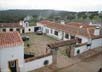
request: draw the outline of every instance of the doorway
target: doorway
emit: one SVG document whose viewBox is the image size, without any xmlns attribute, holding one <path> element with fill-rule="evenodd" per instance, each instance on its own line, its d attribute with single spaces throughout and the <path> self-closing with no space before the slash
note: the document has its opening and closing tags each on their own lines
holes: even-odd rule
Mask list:
<svg viewBox="0 0 102 72">
<path fill-rule="evenodd" d="M 14 61 L 9 61 L 8 64 L 10 72 L 17 72 L 17 68 L 18 64 L 17 66 L 17 60 L 12 60 Z"/>
<path fill-rule="evenodd" d="M 39 27 L 34 27 L 34 32 L 36 32 L 42 28 Z"/>
<path fill-rule="evenodd" d="M 22 29 L 22 33 L 25 33 L 24 29 Z"/>
</svg>

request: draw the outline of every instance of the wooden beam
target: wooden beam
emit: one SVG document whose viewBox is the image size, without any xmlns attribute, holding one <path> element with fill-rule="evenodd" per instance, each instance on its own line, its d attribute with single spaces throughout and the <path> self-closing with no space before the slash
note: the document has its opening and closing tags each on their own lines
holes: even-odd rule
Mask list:
<svg viewBox="0 0 102 72">
<path fill-rule="evenodd" d="M 63 47 L 61 46 L 70 45 L 76 44 L 77 40 L 78 39 L 70 39 L 72 40 L 60 41 L 48 44 L 47 45 L 48 47 L 53 49 L 54 48 Z"/>
</svg>

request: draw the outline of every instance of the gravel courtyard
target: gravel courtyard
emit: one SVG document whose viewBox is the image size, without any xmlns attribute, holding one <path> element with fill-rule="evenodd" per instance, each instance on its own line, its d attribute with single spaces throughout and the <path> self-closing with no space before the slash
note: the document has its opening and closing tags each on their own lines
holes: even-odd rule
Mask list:
<svg viewBox="0 0 102 72">
<path fill-rule="evenodd" d="M 37 35 L 34 33 L 28 33 L 30 34 L 26 34 L 24 35 L 29 36 L 30 40 L 25 42 L 25 53 L 29 53 L 30 52 L 34 54 L 35 56 L 39 56 L 44 55 L 46 54 L 46 49 L 47 47 L 48 49 L 47 44 L 49 43 L 57 41 L 56 40 L 52 38 L 45 35 Z M 27 45 L 28 44 L 31 46 L 27 47 Z M 49 48 L 47 54 L 48 52 L 49 54 L 49 51 L 50 53 Z"/>
</svg>

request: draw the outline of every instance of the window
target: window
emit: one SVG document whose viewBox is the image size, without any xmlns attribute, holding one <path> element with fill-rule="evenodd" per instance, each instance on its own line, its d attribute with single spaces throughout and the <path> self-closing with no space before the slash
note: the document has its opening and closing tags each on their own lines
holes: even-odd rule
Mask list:
<svg viewBox="0 0 102 72">
<path fill-rule="evenodd" d="M 69 35 L 67 34 L 65 34 L 65 38 L 69 38 Z"/>
<path fill-rule="evenodd" d="M 10 29 L 10 31 L 13 31 L 13 29 Z"/>
<path fill-rule="evenodd" d="M 46 29 L 46 33 L 49 33 L 49 29 Z"/>
<path fill-rule="evenodd" d="M 58 36 L 58 31 L 55 31 L 54 34 Z"/>
<path fill-rule="evenodd" d="M 71 36 L 71 39 L 74 39 L 75 37 L 76 36 Z"/>
<path fill-rule="evenodd" d="M 6 32 L 6 29 L 1 30 L 4 32 Z"/>
<path fill-rule="evenodd" d="M 78 38 L 78 43 L 81 43 L 82 41 L 82 39 L 80 38 Z"/>
<path fill-rule="evenodd" d="M 52 35 L 53 31 L 51 28 L 51 33 Z"/>
<path fill-rule="evenodd" d="M 16 31 L 20 32 L 20 29 L 16 29 Z"/>
<path fill-rule="evenodd" d="M 80 54 L 80 50 L 78 48 L 77 53 L 78 54 Z"/>
<path fill-rule="evenodd" d="M 31 31 L 31 29 L 28 30 Z"/>
<path fill-rule="evenodd" d="M 45 60 L 44 63 L 44 65 L 48 65 L 49 61 L 47 60 Z"/>
<path fill-rule="evenodd" d="M 87 48 L 89 46 L 91 46 L 91 44 L 87 44 Z"/>
</svg>

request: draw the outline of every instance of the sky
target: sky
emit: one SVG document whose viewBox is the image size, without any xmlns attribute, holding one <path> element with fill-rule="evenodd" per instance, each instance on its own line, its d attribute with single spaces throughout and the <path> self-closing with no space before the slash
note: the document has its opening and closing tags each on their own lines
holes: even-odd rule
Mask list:
<svg viewBox="0 0 102 72">
<path fill-rule="evenodd" d="M 84 11 L 102 11 L 102 0 L 0 0 L 0 10 L 13 9 L 50 9 L 57 10 L 72 11 L 77 11 L 75 12 Z"/>
</svg>

